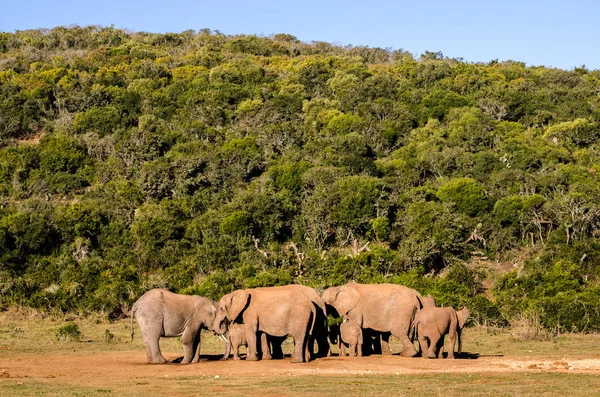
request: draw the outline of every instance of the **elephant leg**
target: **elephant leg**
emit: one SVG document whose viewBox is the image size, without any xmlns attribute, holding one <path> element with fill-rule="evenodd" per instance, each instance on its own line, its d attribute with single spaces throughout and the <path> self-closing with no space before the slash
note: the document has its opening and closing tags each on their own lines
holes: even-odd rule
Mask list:
<svg viewBox="0 0 600 397">
<path fill-rule="evenodd" d="M 226 360 L 229 358 L 231 351 L 232 345 L 231 338 L 228 338 L 227 342 L 226 343 L 225 350 L 223 355 L 222 360 Z"/>
<path fill-rule="evenodd" d="M 306 355 L 307 359 L 313 360 L 318 356 L 315 352 L 315 337 L 309 334 L 307 346 L 307 351 Z"/>
<path fill-rule="evenodd" d="M 456 342 L 457 339 L 460 338 L 458 331 L 455 330 L 451 328 L 449 333 L 448 336 L 448 356 L 446 357 L 453 359 L 455 358 L 454 351 L 455 346 Z M 461 344 L 459 340 L 459 349 L 461 348 Z M 459 352 L 460 354 L 460 349 Z"/>
<path fill-rule="evenodd" d="M 391 334 L 400 340 L 403 347 L 402 351 L 401 356 L 406 357 L 411 357 L 416 356 L 417 352 L 413 344 L 408 336 L 409 332 L 408 325 L 402 325 L 396 328 L 391 330 Z"/>
<path fill-rule="evenodd" d="M 420 347 L 421 353 L 422 351 L 422 357 L 425 358 L 429 358 L 428 355 L 429 346 L 428 341 L 426 337 L 419 334 L 418 339 Z"/>
<path fill-rule="evenodd" d="M 261 355 L 262 359 L 267 360 L 271 360 L 272 356 L 269 342 L 269 338 L 268 338 L 266 333 L 262 332 L 261 335 L 261 344 L 260 349 L 262 354 Z"/>
<path fill-rule="evenodd" d="M 233 356 L 233 360 L 240 360 L 239 351 L 240 343 L 237 339 L 236 341 L 232 341 Z"/>
<path fill-rule="evenodd" d="M 257 361 L 259 360 L 257 347 L 260 342 L 260 337 L 257 333 L 257 326 L 251 323 L 246 325 L 245 330 L 245 334 L 247 342 L 247 348 L 246 361 Z"/>
<path fill-rule="evenodd" d="M 345 345 L 340 339 L 339 347 L 340 353 L 339 353 L 341 357 L 345 357 L 346 356 Z"/>
<path fill-rule="evenodd" d="M 327 357 L 331 356 L 331 349 L 328 340 L 326 331 L 325 330 L 322 334 L 317 337 L 318 356 L 321 357 Z"/>
<path fill-rule="evenodd" d="M 194 359 L 195 349 L 196 332 L 191 327 L 187 327 L 184 331 L 181 337 L 181 341 L 183 345 L 184 351 L 184 357 L 181 362 L 181 364 L 185 364 L 189 363 Z"/>
<path fill-rule="evenodd" d="M 456 343 L 455 336 L 453 339 L 453 335 L 450 335 L 449 338 L 448 348 L 447 351 L 448 351 L 447 358 L 453 359 L 455 358 L 454 351 L 455 341 Z M 441 341 L 442 351 L 443 349 L 443 339 L 442 337 Z"/>
<path fill-rule="evenodd" d="M 349 356 L 352 357 L 356 357 L 357 353 L 355 352 L 357 351 L 356 348 L 357 347 L 356 343 L 350 343 L 349 346 Z"/>
<path fill-rule="evenodd" d="M 310 342 L 310 341 L 306 343 L 304 350 L 304 358 L 306 362 L 308 362 L 315 359 L 314 358 L 313 353 L 311 353 Z"/>
<path fill-rule="evenodd" d="M 387 332 L 381 334 L 381 354 L 384 355 L 391 355 L 393 354 L 389 346 L 389 339 L 391 335 L 389 332 Z"/>
<path fill-rule="evenodd" d="M 200 358 L 201 340 L 201 333 L 200 329 L 198 329 L 194 342 L 195 349 L 193 357 L 191 363 L 198 363 Z"/>
<path fill-rule="evenodd" d="M 441 359 L 442 357 L 443 359 L 444 343 L 443 336 L 438 342 L 436 346 L 437 353 L 437 357 Z"/>
<path fill-rule="evenodd" d="M 423 353 L 423 349 L 420 343 L 421 342 L 419 342 L 416 348 L 417 352 L 417 356 L 421 355 L 422 357 Z M 413 334 L 411 338 L 411 343 L 412 341 L 414 345 L 414 339 L 416 339 L 418 341 L 418 337 L 415 338 L 415 335 Z"/>
<path fill-rule="evenodd" d="M 150 327 L 142 334 L 145 346 L 146 346 L 147 359 L 148 363 L 157 364 L 162 364 L 167 362 L 167 361 L 162 354 L 160 349 L 159 340 L 162 333 L 162 324 L 158 324 Z"/>
<path fill-rule="evenodd" d="M 292 358 L 291 363 L 300 363 L 305 361 L 304 355 L 307 348 L 306 344 L 308 343 L 308 335 L 304 332 L 300 332 L 292 336 L 294 341 L 294 350 L 292 354 Z M 305 358 L 308 359 L 308 357 Z"/>
<path fill-rule="evenodd" d="M 150 347 L 150 358 L 149 363 L 156 364 L 163 364 L 167 362 L 167 361 L 162 354 L 160 348 L 159 343 L 159 339 L 158 336 L 155 340 L 151 341 L 148 343 Z"/>
<path fill-rule="evenodd" d="M 153 364 L 153 357 L 152 350 L 149 344 L 147 343 L 145 343 L 145 347 L 147 358 L 147 363 Z"/>
<path fill-rule="evenodd" d="M 362 340 L 363 339 L 359 340 L 356 347 L 357 349 L 357 355 L 358 357 L 362 357 L 362 348 L 363 342 Z"/>
<path fill-rule="evenodd" d="M 436 358 L 437 356 L 437 351 L 439 340 L 439 335 L 434 335 L 429 338 L 429 348 L 427 353 L 429 358 Z"/>
<path fill-rule="evenodd" d="M 147 359 L 147 363 L 153 363 L 153 354 L 151 345 L 151 341 L 149 337 L 146 336 L 148 335 L 142 334 L 144 344 L 146 352 Z"/>
</svg>

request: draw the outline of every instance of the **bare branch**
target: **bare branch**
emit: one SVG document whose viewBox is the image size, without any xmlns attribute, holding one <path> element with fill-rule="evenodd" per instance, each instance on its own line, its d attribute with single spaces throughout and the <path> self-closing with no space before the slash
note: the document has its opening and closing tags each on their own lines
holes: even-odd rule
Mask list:
<svg viewBox="0 0 600 397">
<path fill-rule="evenodd" d="M 268 258 L 271 253 L 265 251 L 260 249 L 258 245 L 258 244 L 260 241 L 260 240 L 255 238 L 255 236 L 252 236 L 251 238 L 254 243 L 254 245 L 255 249 L 265 257 Z"/>
</svg>

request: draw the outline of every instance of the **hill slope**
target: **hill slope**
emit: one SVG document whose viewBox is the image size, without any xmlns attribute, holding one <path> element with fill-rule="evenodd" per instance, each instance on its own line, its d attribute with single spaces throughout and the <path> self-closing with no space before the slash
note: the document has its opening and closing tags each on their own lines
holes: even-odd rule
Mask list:
<svg viewBox="0 0 600 397">
<path fill-rule="evenodd" d="M 472 305 L 477 321 L 503 323 L 520 313 L 535 317 L 548 329 L 600 330 L 598 287 L 600 190 L 596 173 L 600 166 L 600 71 L 529 68 L 518 62 L 469 63 L 429 52 L 416 59 L 407 52 L 360 47 L 341 47 L 322 42 L 304 43 L 285 33 L 271 37 L 229 36 L 207 30 L 174 34 L 136 33 L 101 27 L 71 27 L 0 34 L 0 239 L 2 303 L 23 304 L 48 310 L 101 310 L 118 315 L 144 290 L 156 286 L 216 297 L 235 288 L 299 282 L 319 287 L 355 280 L 365 282 L 399 282 L 433 294 L 441 304 Z M 519 270 L 502 275 L 488 294 L 482 295 L 482 281 L 490 275 L 469 265 L 474 257 L 511 261 L 516 251 L 530 253 Z"/>
</svg>

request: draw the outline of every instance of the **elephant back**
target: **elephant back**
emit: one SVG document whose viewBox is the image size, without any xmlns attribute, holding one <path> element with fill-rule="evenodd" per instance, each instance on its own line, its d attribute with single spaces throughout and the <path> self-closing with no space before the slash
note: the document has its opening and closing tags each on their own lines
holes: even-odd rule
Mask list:
<svg viewBox="0 0 600 397">
<path fill-rule="evenodd" d="M 356 291 L 354 298 L 356 301 L 356 305 L 346 313 L 353 312 L 353 317 L 355 320 L 360 316 L 359 324 L 362 324 L 363 328 L 371 328 L 383 332 L 388 331 L 402 323 L 407 331 L 416 314 L 421 309 L 421 304 L 418 298 L 419 294 L 416 290 L 404 286 L 393 284 L 369 284 L 349 283 L 341 288 L 338 297 L 343 289 L 351 289 Z M 342 311 L 348 308 L 342 306 Z"/>
</svg>

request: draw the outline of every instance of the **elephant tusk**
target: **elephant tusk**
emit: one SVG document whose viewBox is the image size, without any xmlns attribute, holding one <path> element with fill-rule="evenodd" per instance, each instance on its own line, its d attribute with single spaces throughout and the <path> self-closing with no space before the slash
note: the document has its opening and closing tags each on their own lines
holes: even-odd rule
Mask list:
<svg viewBox="0 0 600 397">
<path fill-rule="evenodd" d="M 230 343 L 229 342 L 222 333 L 221 335 L 218 336 L 226 343 Z"/>
</svg>

